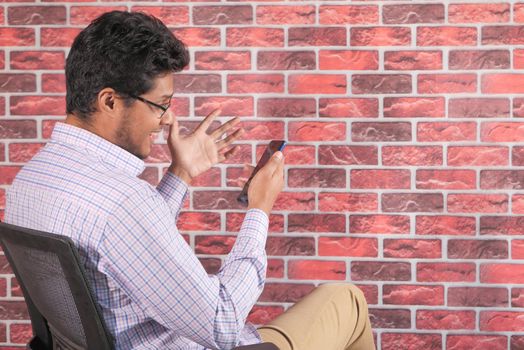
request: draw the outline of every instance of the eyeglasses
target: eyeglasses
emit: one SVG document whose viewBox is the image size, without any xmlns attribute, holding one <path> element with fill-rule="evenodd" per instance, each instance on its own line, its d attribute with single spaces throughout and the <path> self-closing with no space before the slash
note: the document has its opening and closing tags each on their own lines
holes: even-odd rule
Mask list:
<svg viewBox="0 0 524 350">
<path fill-rule="evenodd" d="M 161 105 L 153 102 L 149 100 L 142 97 L 131 94 L 128 94 L 130 97 L 138 100 L 162 110 L 162 112 L 159 117 L 159 119 L 161 119 L 165 113 L 166 113 L 170 106 L 170 102 L 166 105 Z"/>
</svg>

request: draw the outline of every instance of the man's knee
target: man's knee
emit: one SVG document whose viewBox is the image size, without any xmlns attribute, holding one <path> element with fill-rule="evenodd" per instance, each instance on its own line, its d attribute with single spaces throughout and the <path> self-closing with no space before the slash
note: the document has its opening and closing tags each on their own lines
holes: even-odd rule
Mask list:
<svg viewBox="0 0 524 350">
<path fill-rule="evenodd" d="M 361 289 L 353 284 L 349 283 L 327 283 L 321 285 L 317 287 L 319 290 L 323 290 L 329 293 L 337 294 L 341 294 L 348 295 L 356 300 L 358 304 L 367 307 L 367 303 L 364 295 Z"/>
</svg>

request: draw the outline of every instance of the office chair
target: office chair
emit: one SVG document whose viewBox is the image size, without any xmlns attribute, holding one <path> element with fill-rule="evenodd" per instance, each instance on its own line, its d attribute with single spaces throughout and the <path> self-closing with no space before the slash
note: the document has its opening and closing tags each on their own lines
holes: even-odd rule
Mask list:
<svg viewBox="0 0 524 350">
<path fill-rule="evenodd" d="M 31 320 L 34 336 L 27 345 L 26 350 L 109 350 L 114 349 L 112 337 L 107 328 L 94 298 L 77 251 L 72 240 L 68 237 L 20 227 L 0 222 L 0 242 L 9 263 L 22 289 Z M 235 350 L 279 350 L 276 346 L 270 343 L 236 347 Z"/>
</svg>

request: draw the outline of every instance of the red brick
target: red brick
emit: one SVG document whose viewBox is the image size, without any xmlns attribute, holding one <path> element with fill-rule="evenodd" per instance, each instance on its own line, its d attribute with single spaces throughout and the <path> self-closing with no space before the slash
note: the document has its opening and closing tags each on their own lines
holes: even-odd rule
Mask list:
<svg viewBox="0 0 524 350">
<path fill-rule="evenodd" d="M 436 239 L 435 240 L 407 239 L 384 239 L 384 247 L 383 251 L 384 257 L 409 259 L 418 258 L 426 259 L 437 258 L 442 258 L 442 250 L 441 241 Z"/>
<path fill-rule="evenodd" d="M 312 98 L 259 98 L 257 104 L 257 116 L 262 117 L 296 118 L 312 117 L 316 117 L 316 101 Z"/>
<path fill-rule="evenodd" d="M 146 167 L 143 172 L 139 175 L 139 178 L 147 182 L 153 186 L 157 186 L 159 182 L 159 180 L 158 167 Z"/>
<path fill-rule="evenodd" d="M 4 25 L 5 23 L 4 16 L 5 18 L 4 12 L 4 8 L 2 8 L 4 7 L 0 8 L 0 25 Z"/>
<path fill-rule="evenodd" d="M 195 254 L 208 254 L 219 255 L 228 254 L 235 243 L 236 238 L 235 236 L 215 235 L 210 236 L 195 236 Z"/>
<path fill-rule="evenodd" d="M 288 31 L 288 46 L 346 46 L 347 42 L 347 32 L 346 28 L 342 27 L 291 27 Z"/>
<path fill-rule="evenodd" d="M 66 24 L 66 6 L 10 6 L 7 15 L 9 25 L 31 25 L 54 24 Z"/>
<path fill-rule="evenodd" d="M 198 27 L 190 27 L 186 28 L 177 28 L 173 29 L 174 35 L 182 41 L 189 47 L 199 47 L 220 46 L 221 42 L 221 36 L 219 28 Z"/>
<path fill-rule="evenodd" d="M 319 211 L 324 212 L 373 212 L 378 210 L 378 201 L 377 194 L 371 193 L 350 193 L 346 192 L 342 193 L 338 192 L 321 192 L 318 199 Z"/>
<path fill-rule="evenodd" d="M 474 282 L 476 279 L 476 267 L 474 263 L 454 263 L 441 262 L 437 263 L 417 263 L 417 282 Z"/>
<path fill-rule="evenodd" d="M 382 196 L 382 212 L 443 212 L 443 195 L 439 193 L 385 193 Z"/>
<path fill-rule="evenodd" d="M 446 349 L 451 350 L 469 349 L 480 350 L 507 350 L 507 337 L 500 335 L 501 336 L 493 335 L 479 335 L 475 334 L 467 335 L 451 335 L 450 333 L 447 337 Z"/>
<path fill-rule="evenodd" d="M 293 74 L 289 76 L 289 93 L 294 94 L 345 94 L 347 87 L 346 75 L 312 74 Z"/>
<path fill-rule="evenodd" d="M 34 29 L 30 28 L 19 28 L 5 27 L 0 29 L 0 46 L 7 46 L 5 47 L 14 46 L 35 46 L 35 33 Z"/>
<path fill-rule="evenodd" d="M 454 98 L 449 100 L 449 117 L 455 118 L 485 118 L 510 117 L 510 101 L 506 98 Z"/>
<path fill-rule="evenodd" d="M 267 277 L 270 278 L 283 278 L 284 276 L 284 260 L 280 259 L 268 259 Z"/>
<path fill-rule="evenodd" d="M 481 76 L 481 89 L 482 93 L 492 93 L 509 94 L 513 93 L 518 94 L 524 93 L 524 74 L 500 73 L 502 74 L 485 74 Z"/>
<path fill-rule="evenodd" d="M 177 227 L 182 231 L 220 231 L 220 216 L 218 213 L 200 212 L 181 212 L 179 218 L 177 222 Z"/>
<path fill-rule="evenodd" d="M 480 331 L 499 332 L 524 332 L 524 312 L 520 311 L 480 311 Z"/>
<path fill-rule="evenodd" d="M 217 25 L 240 24 L 253 24 L 253 15 L 252 6 L 236 5 L 238 6 L 193 6 L 193 23 L 197 25 Z"/>
<path fill-rule="evenodd" d="M 365 238 L 343 237 L 319 237 L 319 247 L 318 256 L 335 256 L 358 257 L 378 257 L 378 243 L 376 238 Z"/>
<path fill-rule="evenodd" d="M 351 179 L 350 180 L 351 188 L 366 189 L 409 189 L 411 184 L 411 174 L 410 170 L 400 169 L 386 169 L 382 170 L 366 169 L 352 169 L 350 175 Z"/>
<path fill-rule="evenodd" d="M 524 50 L 522 49 L 514 49 L 513 52 L 513 68 L 518 69 L 524 69 Z M 523 8 L 524 10 L 524 5 Z"/>
<path fill-rule="evenodd" d="M 322 117 L 345 118 L 374 118 L 378 117 L 378 99 L 374 98 L 319 98 L 319 116 Z"/>
<path fill-rule="evenodd" d="M 22 344 L 24 345 L 28 343 L 31 339 L 33 337 L 33 333 L 32 329 L 31 324 L 12 324 L 9 326 L 10 342 L 18 344 Z"/>
<path fill-rule="evenodd" d="M 36 138 L 37 134 L 36 127 L 36 122 L 33 120 L 0 120 L 0 138 L 5 139 L 27 139 Z"/>
<path fill-rule="evenodd" d="M 441 142 L 464 141 L 476 141 L 476 130 L 477 124 L 474 122 L 421 122 L 417 124 L 417 140 L 420 142 Z"/>
<path fill-rule="evenodd" d="M 5 209 L 5 202 L 6 204 L 5 195 L 5 191 L 4 189 L 0 189 L 0 209 Z M 3 150 L 3 143 L 0 148 L 0 152 L 4 151 Z M 2 280 L 5 284 L 5 279 L 0 279 L 1 282 Z M 6 295 L 4 291 L 3 297 L 4 296 Z M 5 287 L 4 285 L 4 289 L 5 291 Z"/>
<path fill-rule="evenodd" d="M 383 234 L 406 234 L 410 232 L 410 220 L 409 216 L 399 215 L 350 215 L 350 233 L 360 233 Z"/>
<path fill-rule="evenodd" d="M 284 32 L 282 28 L 266 28 L 244 27 L 238 28 L 230 27 L 226 29 L 226 42 L 228 47 L 284 47 Z"/>
<path fill-rule="evenodd" d="M 476 189 L 476 172 L 473 170 L 431 170 L 419 169 L 416 174 L 416 189 Z"/>
<path fill-rule="evenodd" d="M 519 190 L 524 188 L 524 171 L 520 170 L 481 170 L 481 176 L 480 187 L 483 189 L 515 189 Z"/>
<path fill-rule="evenodd" d="M 524 195 L 520 195 L 516 194 L 512 196 L 512 213 L 517 214 L 523 214 L 524 212 Z"/>
<path fill-rule="evenodd" d="M 378 70 L 378 51 L 352 50 L 319 50 L 319 68 L 322 70 Z"/>
<path fill-rule="evenodd" d="M 204 52 L 195 52 L 195 70 L 247 70 L 251 69 L 251 57 L 249 51 L 204 51 Z"/>
<path fill-rule="evenodd" d="M 291 141 L 305 142 L 306 141 L 346 141 L 346 124 L 342 122 L 312 122 L 290 122 L 288 125 L 288 139 Z"/>
<path fill-rule="evenodd" d="M 208 274 L 216 274 L 219 272 L 221 265 L 221 259 L 213 258 L 199 258 L 199 260 L 202 265 Z"/>
<path fill-rule="evenodd" d="M 267 140 L 284 139 L 284 123 L 280 122 L 264 122 L 258 121 L 254 122 L 248 121 L 243 121 L 240 125 L 245 131 L 241 138 L 245 140 Z"/>
<path fill-rule="evenodd" d="M 438 70 L 442 69 L 442 51 L 386 51 L 384 55 L 384 68 L 387 70 Z"/>
<path fill-rule="evenodd" d="M 227 89 L 228 93 L 280 93 L 284 92 L 284 76 L 281 74 L 228 74 L 227 79 Z"/>
<path fill-rule="evenodd" d="M 316 67 L 316 53 L 313 51 L 259 51 L 257 55 L 257 70 L 314 70 Z"/>
<path fill-rule="evenodd" d="M 18 172 L 19 170 L 20 172 L 21 167 L 17 166 L 0 166 L 0 185 L 10 185 L 13 181 Z"/>
<path fill-rule="evenodd" d="M 508 258 L 508 245 L 507 241 L 497 240 L 448 240 L 448 258 L 455 259 L 504 259 Z"/>
<path fill-rule="evenodd" d="M 13 301 L 8 300 L 4 301 L 0 301 L 0 319 L 5 320 L 29 320 L 29 316 L 28 314 L 26 305 L 24 301 Z"/>
<path fill-rule="evenodd" d="M 449 213 L 504 213 L 508 211 L 508 196 L 505 194 L 449 194 L 448 197 L 447 208 Z"/>
<path fill-rule="evenodd" d="M 417 310 L 416 315 L 416 325 L 417 329 L 430 329 L 453 330 L 470 330 L 475 329 L 475 311 L 449 310 Z"/>
<path fill-rule="evenodd" d="M 353 94 L 387 94 L 408 93 L 412 93 L 412 83 L 410 75 L 402 74 L 353 74 L 351 83 Z"/>
<path fill-rule="evenodd" d="M 399 309 L 381 309 L 369 308 L 369 314 L 370 318 L 372 327 L 375 328 L 400 329 L 407 329 L 411 328 L 411 314 L 409 310 Z"/>
<path fill-rule="evenodd" d="M 475 234 L 476 230 L 476 221 L 474 217 L 454 216 L 430 216 L 418 215 L 416 219 L 416 233 L 419 235 L 466 235 L 470 236 Z"/>
<path fill-rule="evenodd" d="M 0 69 L 4 70 L 3 69 L 5 68 L 5 52 L 2 50 L 0 50 Z"/>
<path fill-rule="evenodd" d="M 63 69 L 65 62 L 65 57 L 64 52 L 52 51 L 13 51 L 10 55 L 10 65 L 11 69 L 32 70 L 52 69 L 59 70 Z"/>
<path fill-rule="evenodd" d="M 174 82 L 175 93 L 187 94 L 196 93 L 218 93 L 222 91 L 221 82 L 221 78 L 219 75 L 211 74 L 178 74 Z"/>
<path fill-rule="evenodd" d="M 70 9 L 70 23 L 73 25 L 88 25 L 90 22 L 104 13 L 115 10 L 125 11 L 128 9 L 123 6 L 72 6 Z"/>
<path fill-rule="evenodd" d="M 132 6 L 131 11 L 144 12 L 153 15 L 159 19 L 168 26 L 177 25 L 185 25 L 189 24 L 189 8 L 186 6 Z"/>
<path fill-rule="evenodd" d="M 478 307 L 508 307 L 508 292 L 505 288 L 483 287 L 448 287 L 448 306 L 455 306 Z"/>
<path fill-rule="evenodd" d="M 428 23 L 444 23 L 445 15 L 444 13 L 445 9 L 443 4 L 416 4 L 412 5 L 408 4 L 403 4 L 401 5 L 384 5 L 382 9 L 382 19 L 384 24 L 405 24 Z"/>
<path fill-rule="evenodd" d="M 319 12 L 319 21 L 321 25 L 340 24 L 344 25 L 348 24 L 352 25 L 357 24 L 376 24 L 379 20 L 378 16 L 379 12 L 378 6 L 372 5 L 367 5 L 363 6 L 357 5 L 345 5 L 341 6 L 337 5 L 320 5 Z"/>
<path fill-rule="evenodd" d="M 403 284 L 397 285 L 386 285 L 383 286 L 383 303 L 386 304 L 411 305 L 444 305 L 444 286 L 419 285 L 407 285 Z"/>
<path fill-rule="evenodd" d="M 260 297 L 259 301 L 264 302 L 289 302 L 293 303 L 298 301 L 311 292 L 315 287 L 313 284 L 295 283 L 266 283 L 263 291 Z"/>
<path fill-rule="evenodd" d="M 43 143 L 9 143 L 9 162 L 24 163 L 30 160 L 44 145 Z"/>
<path fill-rule="evenodd" d="M 42 137 L 45 139 L 49 139 L 53 130 L 54 126 L 58 120 L 43 120 L 42 123 Z"/>
<path fill-rule="evenodd" d="M 411 278 L 411 267 L 409 263 L 401 262 L 392 262 L 370 261 L 353 261 L 351 263 L 351 277 L 353 281 L 409 281 Z"/>
<path fill-rule="evenodd" d="M 382 350 L 397 350 L 401 349 L 408 350 L 418 350 L 422 349 L 429 350 L 442 350 L 442 334 L 403 333 L 382 333 L 381 340 Z"/>
<path fill-rule="evenodd" d="M 236 209 L 245 209 L 237 200 L 238 195 L 238 191 L 211 191 L 193 191 L 193 208 L 197 210 L 214 210 L 229 209 L 227 210 Z"/>
<path fill-rule="evenodd" d="M 510 18 L 510 5 L 505 3 L 499 3 L 487 4 L 476 3 L 472 4 L 450 4 L 448 8 L 448 21 L 451 23 L 494 23 L 509 22 Z"/>
<path fill-rule="evenodd" d="M 318 149 L 318 162 L 322 165 L 378 165 L 378 149 L 374 146 L 358 146 L 336 145 L 320 145 Z"/>
<path fill-rule="evenodd" d="M 226 232 L 238 232 L 241 228 L 243 221 L 245 217 L 245 212 L 239 213 L 226 213 Z M 269 233 L 283 233 L 283 226 L 284 220 L 282 215 L 274 214 L 270 214 L 269 221 Z"/>
<path fill-rule="evenodd" d="M 368 304 L 378 304 L 378 289 L 376 285 L 367 285 L 358 284 L 360 285 L 356 285 L 363 293 L 365 297 Z"/>
<path fill-rule="evenodd" d="M 315 6 L 280 6 L 273 5 L 269 6 L 256 6 L 256 24 L 315 24 L 315 15 L 316 11 Z"/>
<path fill-rule="evenodd" d="M 442 97 L 402 97 L 398 98 L 392 97 L 386 97 L 384 100 L 384 117 L 404 118 L 428 117 L 432 118 L 445 117 L 445 99 Z"/>
<path fill-rule="evenodd" d="M 0 116 L 5 115 L 6 111 L 5 110 L 5 99 L 4 97 L 0 97 Z"/>
<path fill-rule="evenodd" d="M 321 279 L 324 280 L 346 280 L 346 263 L 343 261 L 332 261 L 310 260 L 292 260 L 288 262 L 288 275 L 290 279 L 315 280 Z"/>
<path fill-rule="evenodd" d="M 522 3 L 518 3 L 514 4 L 513 12 L 514 16 L 514 22 L 519 23 L 520 23 L 524 22 L 524 4 Z"/>
<path fill-rule="evenodd" d="M 343 169 L 289 169 L 288 174 L 288 187 L 304 187 L 308 188 L 312 187 L 327 188 L 346 188 L 346 171 Z"/>
<path fill-rule="evenodd" d="M 480 218 L 480 235 L 524 235 L 524 217 L 498 216 L 484 216 Z"/>
<path fill-rule="evenodd" d="M 524 336 L 518 336 L 514 335 L 510 337 L 511 341 L 511 344 L 510 342 L 511 350 L 518 350 L 524 348 Z"/>
<path fill-rule="evenodd" d="M 34 74 L 18 74 L 0 73 L 0 93 L 6 92 L 10 93 L 23 92 L 36 92 L 36 78 Z"/>
<path fill-rule="evenodd" d="M 443 161 L 443 154 L 442 147 L 436 146 L 382 146 L 382 164 L 386 166 L 392 166 L 415 165 L 423 166 L 442 165 Z"/>
<path fill-rule="evenodd" d="M 420 74 L 417 81 L 418 89 L 417 88 L 418 93 L 451 93 L 472 92 L 476 92 L 477 86 L 477 79 L 476 74 Z"/>
<path fill-rule="evenodd" d="M 421 26 L 417 28 L 417 36 L 416 40 L 417 46 L 475 46 L 477 43 L 477 29 L 473 27 L 440 26 L 433 26 L 429 27 Z"/>
<path fill-rule="evenodd" d="M 411 42 L 411 28 L 405 27 L 352 27 L 350 30 L 350 47 L 359 46 L 409 46 Z"/>
<path fill-rule="evenodd" d="M 311 237 L 268 237 L 266 245 L 266 253 L 271 256 L 310 256 L 315 255 L 315 239 Z"/>
<path fill-rule="evenodd" d="M 524 165 L 524 147 L 520 146 L 514 146 L 512 150 L 512 165 L 516 166 L 520 166 Z"/>
<path fill-rule="evenodd" d="M 301 146 L 287 145 L 284 150 L 285 162 L 286 165 L 308 165 L 315 164 L 315 146 Z M 258 146 L 257 149 L 257 154 L 260 154 L 260 158 L 265 149 L 265 146 Z"/>
<path fill-rule="evenodd" d="M 353 122 L 352 124 L 351 137 L 353 141 L 358 142 L 380 141 L 385 142 L 411 141 L 412 137 L 411 132 L 411 124 L 408 122 Z"/>
<path fill-rule="evenodd" d="M 524 288 L 512 288 L 511 291 L 511 306 L 514 307 L 523 307 L 524 305 Z M 505 287 L 503 290 L 506 291 Z"/>
<path fill-rule="evenodd" d="M 449 69 L 458 70 L 467 70 L 490 69 L 510 69 L 510 50 L 452 50 L 449 54 Z"/>
<path fill-rule="evenodd" d="M 46 93 L 66 93 L 65 75 L 63 74 L 42 74 L 42 91 Z"/>
<path fill-rule="evenodd" d="M 492 263 L 488 264 L 481 264 L 480 269 L 480 281 L 483 283 L 498 283 L 509 284 L 507 283 L 524 284 L 524 264 L 497 263 Z"/>
<path fill-rule="evenodd" d="M 65 114 L 65 101 L 64 97 L 58 96 L 44 96 L 12 96 L 10 103 L 11 103 L 10 112 L 13 115 L 53 115 L 60 116 Z"/>
<path fill-rule="evenodd" d="M 315 208 L 315 194 L 312 192 L 281 192 L 278 197 L 273 207 L 273 210 L 298 211 L 313 211 Z"/>
<path fill-rule="evenodd" d="M 288 232 L 331 232 L 346 233 L 346 218 L 344 214 L 288 214 Z"/>
<path fill-rule="evenodd" d="M 206 116 L 216 109 L 221 109 L 220 116 L 254 116 L 253 97 L 249 96 L 197 96 L 194 98 L 195 108 L 195 116 Z"/>
<path fill-rule="evenodd" d="M 75 37 L 80 33 L 81 29 L 79 28 L 50 28 L 42 27 L 40 37 L 40 42 L 43 47 L 70 47 L 73 42 Z"/>
<path fill-rule="evenodd" d="M 284 312 L 284 307 L 280 306 L 256 305 L 255 305 L 250 312 L 247 321 L 256 325 L 263 325 L 268 323 Z"/>
</svg>

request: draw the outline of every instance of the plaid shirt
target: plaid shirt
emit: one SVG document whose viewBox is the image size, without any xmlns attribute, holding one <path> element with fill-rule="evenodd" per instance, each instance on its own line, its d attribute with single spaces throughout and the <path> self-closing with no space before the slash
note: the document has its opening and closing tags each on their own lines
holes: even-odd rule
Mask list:
<svg viewBox="0 0 524 350">
<path fill-rule="evenodd" d="M 269 217 L 262 211 L 255 209 L 248 210 L 235 244 L 218 274 L 208 275 L 190 247 L 176 228 L 176 220 L 187 192 L 187 185 L 171 173 L 167 173 L 156 188 L 136 177 L 144 170 L 144 162 L 121 148 L 83 129 L 58 122 L 53 132 L 51 140 L 19 173 L 7 193 L 6 222 L 21 226 L 70 236 L 77 245 L 89 279 L 110 332 L 114 335 L 117 349 L 193 349 L 214 348 L 225 349 L 240 345 L 260 342 L 260 338 L 254 326 L 245 321 L 250 310 L 258 298 L 264 285 L 267 263 L 265 248 Z"/>
</svg>

